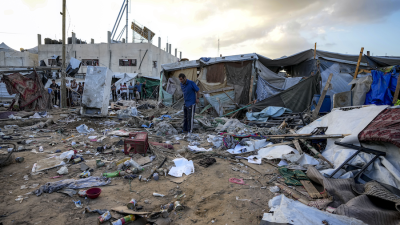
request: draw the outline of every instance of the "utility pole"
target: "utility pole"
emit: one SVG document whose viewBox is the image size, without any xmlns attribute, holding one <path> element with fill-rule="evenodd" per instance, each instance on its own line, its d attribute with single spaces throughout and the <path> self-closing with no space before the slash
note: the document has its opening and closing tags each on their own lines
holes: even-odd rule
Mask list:
<svg viewBox="0 0 400 225">
<path fill-rule="evenodd" d="M 66 89 L 65 76 L 66 76 L 65 72 L 66 52 L 66 48 L 65 43 L 66 45 L 65 38 L 65 29 L 66 9 L 66 0 L 63 0 L 63 6 L 62 11 L 63 9 L 62 16 L 62 59 L 61 78 L 61 102 L 60 106 L 61 108 L 65 108 L 67 107 L 66 94 Z"/>
<path fill-rule="evenodd" d="M 125 39 L 127 44 L 128 41 L 128 6 L 129 8 L 128 4 L 129 0 L 126 0 L 126 39 Z"/>
</svg>

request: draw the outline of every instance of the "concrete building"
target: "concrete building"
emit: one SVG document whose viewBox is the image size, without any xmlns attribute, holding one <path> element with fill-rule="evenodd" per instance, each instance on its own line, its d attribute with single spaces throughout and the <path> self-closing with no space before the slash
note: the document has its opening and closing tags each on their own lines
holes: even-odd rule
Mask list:
<svg viewBox="0 0 400 225">
<path fill-rule="evenodd" d="M 178 61 L 178 58 L 168 52 L 161 49 L 161 39 L 158 40 L 158 47 L 150 43 L 110 43 L 112 38 L 108 38 L 108 43 L 90 44 L 67 44 L 66 48 L 67 64 L 71 56 L 83 62 L 78 74 L 86 74 L 87 66 L 102 66 L 110 68 L 113 73 L 138 73 L 143 76 L 160 77 L 161 64 L 173 63 Z M 48 66 L 51 64 L 53 55 L 57 55 L 62 56 L 62 44 L 42 44 L 40 39 L 38 41 L 38 49 L 39 61 L 44 60 Z M 72 43 L 75 43 L 75 35 L 73 32 L 72 37 Z M 111 35 L 109 31 L 107 35 Z M 93 38 L 91 43 L 94 43 Z"/>
<path fill-rule="evenodd" d="M 9 66 L 13 67 L 18 66 L 38 66 L 38 54 L 33 54 L 32 52 L 28 51 L 22 51 L 24 52 L 14 50 L 8 46 L 3 42 L 0 45 L 0 66 Z"/>
</svg>

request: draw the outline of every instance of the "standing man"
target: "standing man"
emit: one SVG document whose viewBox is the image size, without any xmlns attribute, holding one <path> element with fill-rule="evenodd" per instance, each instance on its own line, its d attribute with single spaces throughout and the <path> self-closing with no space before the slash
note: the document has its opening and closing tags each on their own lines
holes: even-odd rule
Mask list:
<svg viewBox="0 0 400 225">
<path fill-rule="evenodd" d="M 122 92 L 121 96 L 122 94 L 122 99 L 127 100 L 127 88 L 126 83 L 124 83 L 121 88 L 121 94 Z"/>
<path fill-rule="evenodd" d="M 111 87 L 112 95 L 113 102 L 115 102 L 117 100 L 116 87 L 115 82 L 114 82 Z"/>
<path fill-rule="evenodd" d="M 141 91 L 141 86 L 139 82 L 140 81 L 137 81 L 135 86 L 133 86 L 137 89 L 137 93 L 138 91 L 140 95 Z M 139 100 L 137 97 L 136 101 Z"/>
<path fill-rule="evenodd" d="M 131 81 L 129 87 L 128 85 L 129 91 L 129 100 L 132 100 L 134 97 L 134 86 L 133 86 Z"/>
<path fill-rule="evenodd" d="M 141 87 L 142 91 L 142 100 L 145 100 L 146 96 L 146 88 L 145 90 L 146 86 L 146 80 L 142 83 Z"/>
<path fill-rule="evenodd" d="M 181 73 L 180 75 L 179 73 L 179 79 L 181 83 L 181 88 L 183 93 L 184 99 L 184 121 L 183 132 L 187 132 L 191 133 L 193 129 L 193 123 L 195 112 L 196 103 L 200 102 L 199 101 L 199 89 L 197 85 L 192 81 L 187 79 L 185 75 L 186 74 Z"/>
<path fill-rule="evenodd" d="M 57 99 L 59 99 L 59 86 L 56 84 L 54 78 L 52 81 L 52 85 L 51 83 L 50 87 L 53 91 L 54 95 L 54 105 L 57 105 Z"/>
</svg>

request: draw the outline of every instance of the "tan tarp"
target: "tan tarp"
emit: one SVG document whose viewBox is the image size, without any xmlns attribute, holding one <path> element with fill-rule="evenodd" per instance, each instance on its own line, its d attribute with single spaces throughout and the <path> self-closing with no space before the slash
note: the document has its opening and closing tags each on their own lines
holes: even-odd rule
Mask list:
<svg viewBox="0 0 400 225">
<path fill-rule="evenodd" d="M 197 68 L 188 68 L 190 69 L 186 69 L 174 71 L 172 73 L 172 77 L 174 77 L 179 78 L 179 74 L 181 73 L 185 74 L 186 78 L 195 82 L 197 79 Z"/>
</svg>

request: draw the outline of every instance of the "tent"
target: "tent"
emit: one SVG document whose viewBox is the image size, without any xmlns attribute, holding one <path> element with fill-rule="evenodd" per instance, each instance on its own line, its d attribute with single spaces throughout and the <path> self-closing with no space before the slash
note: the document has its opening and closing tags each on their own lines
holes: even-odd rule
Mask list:
<svg viewBox="0 0 400 225">
<path fill-rule="evenodd" d="M 8 46 L 3 42 L 0 44 L 0 52 L 17 52 L 17 51 Z"/>
</svg>

